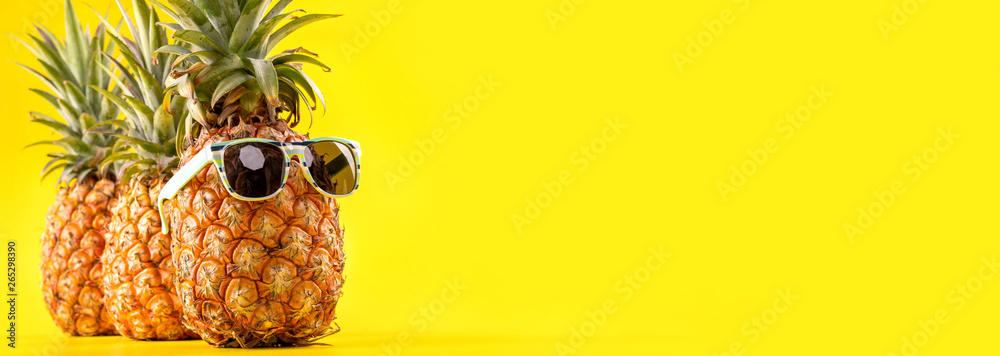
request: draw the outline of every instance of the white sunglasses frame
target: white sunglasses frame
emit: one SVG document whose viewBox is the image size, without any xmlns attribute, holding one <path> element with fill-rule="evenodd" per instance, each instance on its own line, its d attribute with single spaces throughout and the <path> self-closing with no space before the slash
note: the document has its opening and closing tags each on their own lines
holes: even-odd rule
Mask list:
<svg viewBox="0 0 1000 356">
<path fill-rule="evenodd" d="M 285 161 L 281 186 L 285 185 L 290 169 L 292 158 L 298 157 L 300 162 L 305 162 L 305 148 L 310 144 L 318 142 L 334 142 L 343 144 L 350 148 L 357 174 L 354 187 L 346 194 L 337 195 L 328 193 L 318 187 L 307 167 L 300 165 L 307 179 L 317 192 L 328 197 L 343 197 L 351 195 L 358 190 L 360 179 L 360 160 L 361 154 L 360 143 L 356 141 L 337 137 L 324 137 L 298 142 L 280 142 L 266 139 L 252 138 L 225 141 L 209 145 L 202 149 L 188 162 L 184 166 L 177 170 L 173 176 L 163 187 L 158 194 L 157 203 L 163 233 L 169 234 L 169 224 L 163 211 L 163 201 L 174 198 L 185 185 L 192 179 L 207 165 L 213 163 L 218 175 L 229 194 L 241 200 L 252 201 L 266 200 L 280 193 L 280 188 L 268 196 L 256 198 L 246 197 L 237 194 L 229 185 L 225 172 L 223 154 L 227 148 L 235 144 L 251 142 L 261 142 L 273 144 L 284 151 Z"/>
</svg>

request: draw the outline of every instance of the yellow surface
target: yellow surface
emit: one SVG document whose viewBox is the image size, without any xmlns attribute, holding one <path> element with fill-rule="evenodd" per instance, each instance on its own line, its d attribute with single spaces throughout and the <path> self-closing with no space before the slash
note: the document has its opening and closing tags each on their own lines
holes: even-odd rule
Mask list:
<svg viewBox="0 0 1000 356">
<path fill-rule="evenodd" d="M 1000 57 L 996 19 L 1000 3 L 984 1 L 580 1 L 297 1 L 290 7 L 347 15 L 309 28 L 285 43 L 317 51 L 335 73 L 314 73 L 331 106 L 309 132 L 361 140 L 365 154 L 360 192 L 342 201 L 347 260 L 345 293 L 337 310 L 343 332 L 323 341 L 336 346 L 294 350 L 306 354 L 378 355 L 386 344 L 392 354 L 533 354 L 780 355 L 954 355 L 999 353 L 1000 283 L 984 260 L 1000 253 L 997 222 L 998 92 Z M 238 352 L 212 349 L 200 341 L 168 343 L 58 337 L 39 298 L 38 239 L 53 192 L 51 180 L 37 183 L 44 152 L 20 147 L 51 134 L 43 126 L 27 123 L 27 110 L 53 111 L 25 89 L 42 85 L 10 62 L 2 64 L 6 118 L 0 150 L 4 155 L 0 232 L 19 241 L 19 351 L 26 355 L 93 354 L 233 354 Z M 61 32 L 56 0 L 5 2 L 0 31 L 21 34 L 32 17 Z M 27 51 L 0 44 L 2 58 L 33 64 Z M 753 174 L 733 177 L 733 165 Z M 651 249 L 671 255 L 661 264 Z M 465 288 L 455 295 L 447 285 L 456 282 Z M 878 215 L 869 222 L 859 207 Z M 105 10 L 108 0 L 87 2 Z M 605 323 L 595 327 L 588 312 Z M 940 130 L 956 136 L 938 140 Z M 623 128 L 606 123 L 617 117 Z"/>
</svg>

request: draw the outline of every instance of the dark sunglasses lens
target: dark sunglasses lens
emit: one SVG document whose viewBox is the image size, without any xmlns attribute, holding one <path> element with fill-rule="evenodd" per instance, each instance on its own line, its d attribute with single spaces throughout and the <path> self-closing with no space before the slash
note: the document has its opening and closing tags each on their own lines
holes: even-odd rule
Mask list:
<svg viewBox="0 0 1000 356">
<path fill-rule="evenodd" d="M 305 164 L 318 187 L 329 195 L 347 195 L 354 189 L 358 174 L 357 166 L 350 147 L 340 142 L 328 141 L 315 142 L 306 147 L 304 158 Z"/>
<path fill-rule="evenodd" d="M 262 198 L 273 194 L 281 188 L 286 167 L 284 154 L 281 148 L 271 143 L 260 142 L 237 143 L 226 148 L 224 152 L 224 161 L 225 173 L 230 187 L 236 194 L 248 198 Z"/>
</svg>

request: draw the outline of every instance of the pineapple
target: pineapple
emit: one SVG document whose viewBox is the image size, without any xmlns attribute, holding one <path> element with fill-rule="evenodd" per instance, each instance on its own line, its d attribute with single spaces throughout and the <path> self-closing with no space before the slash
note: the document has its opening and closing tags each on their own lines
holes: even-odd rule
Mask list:
<svg viewBox="0 0 1000 356">
<path fill-rule="evenodd" d="M 170 256 L 171 237 L 161 232 L 160 216 L 155 203 L 157 194 L 178 162 L 175 139 L 179 122 L 185 114 L 182 110 L 173 112 L 169 101 L 163 101 L 163 82 L 170 72 L 170 65 L 176 56 L 169 54 L 152 55 L 154 50 L 167 43 L 168 38 L 164 29 L 153 25 L 159 22 L 158 16 L 144 0 L 133 0 L 134 22 L 120 2 L 116 0 L 126 25 L 134 39 L 125 38 L 107 19 L 101 17 L 111 39 L 118 47 L 123 61 L 114 61 L 115 67 L 104 68 L 107 73 L 122 70 L 120 79 L 116 76 L 118 87 L 126 88 L 121 96 L 97 87 L 124 115 L 124 119 L 109 120 L 103 123 L 119 132 L 119 142 L 102 162 L 103 166 L 118 165 L 119 188 L 118 203 L 110 209 L 111 217 L 108 226 L 107 242 L 101 260 L 104 268 L 103 290 L 106 308 L 115 327 L 122 336 L 142 340 L 175 340 L 197 337 L 180 322 L 180 302 L 174 290 L 172 260 Z"/>
<path fill-rule="evenodd" d="M 270 347 L 307 344 L 340 330 L 333 323 L 343 281 L 343 230 L 339 223 L 339 203 L 314 191 L 294 161 L 285 188 L 276 197 L 263 201 L 243 201 L 230 196 L 213 167 L 207 166 L 163 206 L 172 239 L 171 254 L 176 271 L 173 278 L 182 306 L 183 323 L 212 345 L 222 347 Z M 273 7 L 270 0 L 189 1 L 170 0 L 171 7 L 154 3 L 177 23 L 162 25 L 173 30 L 173 37 L 185 44 L 162 46 L 157 52 L 179 55 L 169 93 L 183 98 L 189 114 L 181 125 L 184 136 L 177 139 L 187 147 L 179 151 L 181 167 L 206 145 L 233 139 L 254 137 L 286 142 L 308 139 L 291 129 L 300 121 L 300 105 L 305 104 L 310 115 L 325 99 L 302 69 L 304 62 L 330 70 L 302 47 L 267 56 L 284 37 L 308 23 L 337 16 L 312 14 L 294 17 L 299 10 L 284 12 L 291 0 L 280 0 Z"/>
<path fill-rule="evenodd" d="M 42 246 L 41 263 L 43 298 L 51 316 L 64 333 L 85 336 L 116 334 L 103 302 L 101 253 L 105 246 L 104 236 L 110 217 L 109 210 L 114 204 L 115 176 L 108 167 L 100 167 L 100 163 L 116 140 L 112 137 L 88 132 L 89 128 L 101 121 L 117 117 L 117 110 L 95 90 L 88 86 L 107 88 L 112 79 L 98 67 L 111 62 L 102 55 L 114 51 L 113 45 L 105 45 L 103 24 L 91 37 L 89 28 L 83 29 L 69 0 L 65 4 L 66 39 L 61 42 L 46 28 L 37 26 L 38 36 L 28 35 L 32 44 L 17 39 L 38 58 L 42 72 L 23 66 L 46 84 L 51 91 L 31 89 L 54 106 L 63 119 L 58 120 L 37 112 L 31 112 L 32 121 L 51 127 L 62 138 L 38 142 L 32 145 L 50 144 L 60 148 L 47 155 L 52 158 L 41 171 L 43 176 L 62 171 L 57 182 L 59 188 L 53 204 L 46 215 L 46 224 L 41 239 Z"/>
</svg>

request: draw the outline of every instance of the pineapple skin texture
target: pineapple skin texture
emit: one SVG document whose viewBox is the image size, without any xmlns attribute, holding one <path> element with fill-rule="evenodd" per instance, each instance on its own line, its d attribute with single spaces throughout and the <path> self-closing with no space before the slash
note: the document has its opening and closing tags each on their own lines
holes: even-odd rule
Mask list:
<svg viewBox="0 0 1000 356">
<path fill-rule="evenodd" d="M 174 290 L 173 275 L 173 263 L 170 257 L 170 236 L 162 233 L 159 213 L 156 209 L 156 197 L 166 179 L 147 176 L 136 176 L 118 187 L 119 194 L 117 203 L 110 211 L 111 215 L 102 262 L 103 267 L 105 304 L 115 328 L 123 336 L 140 340 L 178 340 L 196 338 L 195 334 L 182 325 L 180 318 L 181 304 Z"/>
<path fill-rule="evenodd" d="M 339 223 L 339 207 L 335 199 L 317 193 L 303 175 L 297 162 L 292 162 L 286 184 L 278 196 L 262 201 L 245 201 L 229 196 L 213 166 L 206 166 L 175 198 L 164 203 L 164 208 L 171 225 L 173 263 L 176 268 L 174 283 L 183 307 L 183 323 L 209 343 L 218 347 L 270 347 L 308 344 L 318 338 L 339 331 L 332 325 L 344 278 L 343 230 Z M 205 145 L 238 138 L 255 137 L 284 142 L 299 141 L 307 138 L 288 128 L 283 121 L 268 126 L 260 124 L 218 129 L 204 133 L 180 156 L 182 166 Z"/>
<path fill-rule="evenodd" d="M 42 248 L 41 259 L 42 287 L 44 301 L 50 314 L 57 325 L 64 333 L 77 336 L 116 335 L 102 294 L 103 268 L 100 260 L 105 244 L 105 232 L 110 219 L 109 207 L 114 205 L 115 182 L 88 178 L 60 188 L 53 204 L 46 215 L 46 225 L 41 238 Z"/>
</svg>

